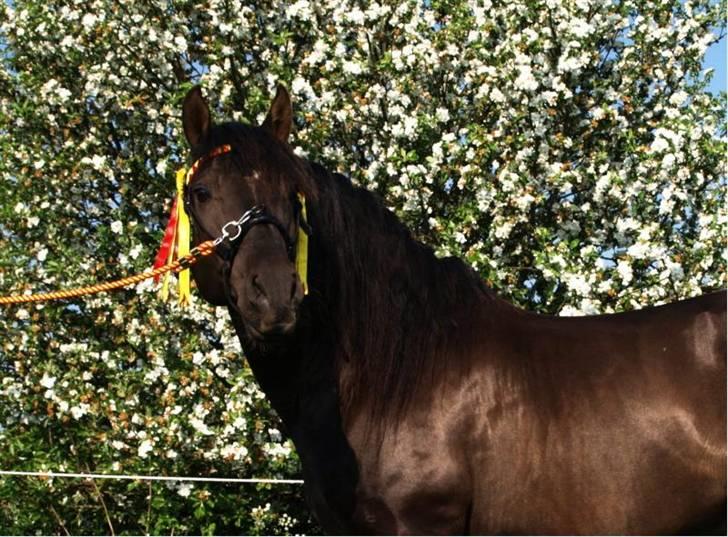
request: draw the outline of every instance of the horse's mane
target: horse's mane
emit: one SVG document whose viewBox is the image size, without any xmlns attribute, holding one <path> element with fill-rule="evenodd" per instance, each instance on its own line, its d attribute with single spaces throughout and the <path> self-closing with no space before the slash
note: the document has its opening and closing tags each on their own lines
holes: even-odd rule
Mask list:
<svg viewBox="0 0 728 537">
<path fill-rule="evenodd" d="M 415 240 L 404 224 L 389 210 L 375 194 L 354 185 L 345 176 L 329 173 L 321 165 L 312 164 L 311 169 L 316 181 L 318 193 L 316 234 L 324 251 L 323 271 L 320 275 L 330 307 L 338 348 L 335 356 L 339 370 L 350 371 L 340 384 L 344 411 L 364 397 L 369 402 L 369 418 L 377 422 L 385 415 L 400 417 L 418 391 L 430 387 L 435 379 L 444 378 L 444 370 L 454 371 L 463 365 L 463 348 L 473 341 L 470 325 L 479 319 L 478 306 L 493 296 L 475 272 L 458 258 L 450 257 L 438 259 L 431 248 Z"/>
</svg>

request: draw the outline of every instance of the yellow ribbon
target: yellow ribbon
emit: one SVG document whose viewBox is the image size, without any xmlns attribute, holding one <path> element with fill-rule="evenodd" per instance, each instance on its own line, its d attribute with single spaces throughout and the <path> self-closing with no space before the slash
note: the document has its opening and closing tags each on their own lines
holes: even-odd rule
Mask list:
<svg viewBox="0 0 728 537">
<path fill-rule="evenodd" d="M 305 296 L 308 294 L 307 270 L 308 260 L 308 235 L 300 224 L 297 231 L 296 257 L 296 270 L 302 285 Z M 298 193 L 298 198 L 301 205 L 301 214 L 303 222 L 307 222 L 306 203 L 305 197 L 302 193 Z"/>
<path fill-rule="evenodd" d="M 190 252 L 190 222 L 184 206 L 184 190 L 188 177 L 188 171 L 183 168 L 178 170 L 176 176 L 178 217 L 176 234 L 177 254 L 178 259 L 185 257 Z M 178 273 L 178 285 L 179 292 L 178 299 L 178 303 L 183 306 L 189 305 L 190 299 L 190 273 L 189 269 L 184 269 Z"/>
</svg>

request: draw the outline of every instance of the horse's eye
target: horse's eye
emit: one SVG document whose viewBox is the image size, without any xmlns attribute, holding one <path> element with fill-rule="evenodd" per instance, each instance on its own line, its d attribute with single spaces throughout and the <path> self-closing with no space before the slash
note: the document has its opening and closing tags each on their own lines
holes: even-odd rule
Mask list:
<svg viewBox="0 0 728 537">
<path fill-rule="evenodd" d="M 192 189 L 192 193 L 198 202 L 203 203 L 207 201 L 211 198 L 211 194 L 207 188 L 203 186 L 198 186 Z"/>
</svg>

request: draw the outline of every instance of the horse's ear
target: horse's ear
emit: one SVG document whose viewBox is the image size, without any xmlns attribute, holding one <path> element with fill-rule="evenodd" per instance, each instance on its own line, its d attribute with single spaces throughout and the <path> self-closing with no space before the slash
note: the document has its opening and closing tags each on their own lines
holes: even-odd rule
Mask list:
<svg viewBox="0 0 728 537">
<path fill-rule="evenodd" d="M 292 125 L 292 107 L 289 94 L 285 86 L 279 83 L 277 87 L 277 92 L 265 119 L 261 126 L 280 141 L 286 142 L 291 131 Z"/>
<path fill-rule="evenodd" d="M 207 103 L 203 97 L 200 86 L 196 86 L 189 91 L 184 99 L 183 108 L 183 125 L 185 136 L 190 146 L 197 145 L 208 134 L 210 127 L 210 113 Z"/>
</svg>

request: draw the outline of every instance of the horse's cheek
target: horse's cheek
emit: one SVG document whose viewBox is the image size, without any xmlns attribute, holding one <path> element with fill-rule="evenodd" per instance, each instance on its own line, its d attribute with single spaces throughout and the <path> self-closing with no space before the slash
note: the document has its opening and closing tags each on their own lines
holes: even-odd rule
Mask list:
<svg viewBox="0 0 728 537">
<path fill-rule="evenodd" d="M 192 276 L 203 299 L 212 304 L 218 306 L 223 306 L 227 304 L 222 277 L 222 270 L 221 262 L 215 258 L 203 258 L 191 267 Z"/>
</svg>

